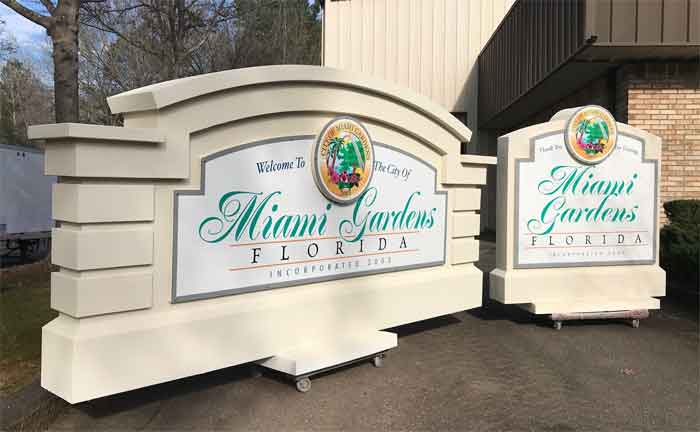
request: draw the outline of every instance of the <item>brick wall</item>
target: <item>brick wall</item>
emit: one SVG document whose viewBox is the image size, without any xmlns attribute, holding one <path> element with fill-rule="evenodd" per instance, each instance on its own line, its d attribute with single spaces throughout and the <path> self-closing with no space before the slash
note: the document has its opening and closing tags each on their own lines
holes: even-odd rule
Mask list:
<svg viewBox="0 0 700 432">
<path fill-rule="evenodd" d="M 700 199 L 700 69 L 697 62 L 692 63 L 663 63 L 626 65 L 618 69 L 617 76 L 615 109 L 617 119 L 661 137 L 663 141 L 660 202 L 684 198 Z M 665 222 L 665 216 L 661 208 L 661 221 Z"/>
</svg>

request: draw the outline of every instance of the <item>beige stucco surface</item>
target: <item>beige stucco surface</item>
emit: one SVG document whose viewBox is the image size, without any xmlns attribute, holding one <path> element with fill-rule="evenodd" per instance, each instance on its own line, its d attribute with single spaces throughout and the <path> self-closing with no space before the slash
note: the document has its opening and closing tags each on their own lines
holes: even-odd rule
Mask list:
<svg viewBox="0 0 700 432">
<path fill-rule="evenodd" d="M 659 308 L 659 301 L 656 297 L 665 296 L 665 272 L 658 266 L 658 229 L 656 247 L 656 263 L 649 265 L 628 265 L 550 268 L 514 268 L 513 262 L 515 242 L 515 191 L 516 185 L 515 170 L 516 160 L 531 158 L 531 138 L 555 132 L 564 133 L 569 116 L 575 109 L 560 111 L 548 122 L 521 129 L 500 137 L 498 143 L 498 167 L 497 192 L 498 200 L 496 269 L 490 273 L 490 297 L 502 303 L 523 305 L 529 310 L 537 314 L 580 312 L 593 312 Z M 644 158 L 661 162 L 661 141 L 657 136 L 618 122 L 618 132 L 636 137 L 644 141 Z"/>
<path fill-rule="evenodd" d="M 464 158 L 459 155 L 460 143 L 470 139 L 470 131 L 433 102 L 408 90 L 346 72 L 317 67 L 277 66 L 224 72 L 154 85 L 110 98 L 112 109 L 125 115 L 125 130 L 149 130 L 141 142 L 137 134 L 98 127 L 66 126 L 31 128 L 30 137 L 45 140 L 48 174 L 61 174 L 53 215 L 59 222 L 53 242 L 53 260 L 61 269 L 52 280 L 52 305 L 61 315 L 42 329 L 42 386 L 72 403 L 278 355 L 309 340 L 341 340 L 344 335 L 357 335 L 481 305 L 482 274 L 473 264 L 478 258 L 478 215 L 481 185 L 485 182 L 486 164 L 496 162 L 491 158 Z M 173 191 L 196 189 L 201 185 L 201 158 L 222 150 L 265 139 L 317 134 L 333 116 L 354 115 L 365 125 L 374 141 L 396 146 L 436 167 L 438 190 L 448 191 L 446 263 L 440 266 L 338 280 L 176 304 L 172 303 Z M 323 357 L 323 343 L 316 350 Z"/>
<path fill-rule="evenodd" d="M 428 97 L 450 112 L 467 112 L 467 124 L 474 130 L 477 124 L 477 63 L 478 55 L 514 2 L 509 0 L 350 0 L 350 1 L 326 1 L 323 17 L 323 65 L 374 76 L 413 90 Z"/>
</svg>

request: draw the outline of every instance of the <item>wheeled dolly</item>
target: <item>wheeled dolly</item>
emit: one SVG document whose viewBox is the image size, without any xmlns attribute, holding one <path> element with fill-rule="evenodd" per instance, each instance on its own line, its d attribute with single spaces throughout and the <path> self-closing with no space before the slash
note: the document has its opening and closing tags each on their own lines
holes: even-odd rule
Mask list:
<svg viewBox="0 0 700 432">
<path fill-rule="evenodd" d="M 373 366 L 377 368 L 382 368 L 386 357 L 386 352 L 382 352 L 373 355 L 340 364 L 330 367 L 315 371 L 311 373 L 293 377 L 297 391 L 304 393 L 308 392 L 311 388 L 311 377 L 315 375 L 345 366 L 354 363 L 363 361 L 369 359 L 371 359 Z"/>
<path fill-rule="evenodd" d="M 561 330 L 564 321 L 591 319 L 624 319 L 629 320 L 633 328 L 638 328 L 640 324 L 640 319 L 645 319 L 649 317 L 649 312 L 646 308 L 642 310 L 612 311 L 604 312 L 563 313 L 550 314 L 550 318 L 553 322 L 553 328 L 556 330 Z"/>
<path fill-rule="evenodd" d="M 397 334 L 385 331 L 362 331 L 364 332 L 342 335 L 336 335 L 332 338 L 326 339 L 316 339 L 307 343 L 292 347 L 272 356 L 256 362 L 259 366 L 282 373 L 293 380 L 298 391 L 302 393 L 308 392 L 311 388 L 311 377 L 327 371 L 336 369 L 349 364 L 370 360 L 375 367 L 383 367 L 386 352 L 398 345 Z"/>
</svg>

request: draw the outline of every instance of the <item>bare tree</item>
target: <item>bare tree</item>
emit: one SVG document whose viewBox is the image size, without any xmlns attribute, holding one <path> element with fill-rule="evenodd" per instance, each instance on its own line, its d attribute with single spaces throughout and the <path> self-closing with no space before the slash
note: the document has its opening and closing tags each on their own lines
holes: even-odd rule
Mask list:
<svg viewBox="0 0 700 432">
<path fill-rule="evenodd" d="M 0 61 L 4 60 L 16 52 L 16 45 L 13 39 L 7 36 L 5 29 L 6 23 L 3 19 L 0 18 Z"/>
<path fill-rule="evenodd" d="M 163 79 L 172 79 L 191 75 L 192 56 L 227 22 L 234 18 L 233 2 L 229 0 L 107 0 L 85 5 L 82 21 L 84 25 L 115 35 L 125 43 L 150 55 L 152 61 L 158 63 L 164 74 Z"/>
<path fill-rule="evenodd" d="M 320 1 L 315 1 L 310 3 L 306 0 L 236 0 L 236 26 L 233 44 L 236 49 L 230 67 L 243 67 L 270 64 L 320 64 L 321 44 L 320 46 L 321 28 L 318 18 L 320 10 Z"/>
<path fill-rule="evenodd" d="M 52 96 L 50 89 L 35 75 L 31 68 L 16 59 L 10 59 L 5 63 L 0 71 L 0 140 L 12 144 L 27 145 L 27 139 L 26 132 L 29 125 L 34 124 L 49 123 L 53 121 L 53 107 L 51 102 Z"/>
<path fill-rule="evenodd" d="M 233 3 L 219 0 L 190 0 L 186 3 L 158 0 L 108 0 L 100 3 L 91 3 L 81 8 L 80 55 L 79 80 L 81 122 L 117 124 L 122 120 L 117 116 L 111 115 L 105 100 L 108 96 L 165 80 L 235 68 L 278 63 L 320 64 L 320 38 L 319 3 L 305 0 L 237 0 Z"/>
<path fill-rule="evenodd" d="M 138 71 L 123 71 L 118 59 L 122 56 L 117 55 L 118 48 L 109 34 L 85 26 L 80 32 L 80 55 L 79 78 L 80 104 L 80 122 L 114 125 L 119 123 L 120 118 L 111 114 L 106 101 L 106 97 L 137 87 L 128 82 L 129 76 L 138 76 Z"/>
<path fill-rule="evenodd" d="M 16 0 L 0 0 L 4 4 L 25 18 L 45 28 L 52 40 L 53 48 L 54 78 L 55 108 L 55 117 L 57 122 L 73 122 L 78 121 L 79 115 L 78 83 L 78 51 L 79 11 L 81 4 L 81 0 L 39 0 L 44 9 L 38 12 L 26 5 L 21 4 Z M 83 3 L 101 0 L 83 0 Z"/>
</svg>

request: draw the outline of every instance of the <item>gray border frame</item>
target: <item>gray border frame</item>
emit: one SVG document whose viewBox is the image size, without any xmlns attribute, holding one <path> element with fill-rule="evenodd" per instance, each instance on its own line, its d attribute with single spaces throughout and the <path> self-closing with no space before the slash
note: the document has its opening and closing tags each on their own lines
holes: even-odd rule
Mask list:
<svg viewBox="0 0 700 432">
<path fill-rule="evenodd" d="M 440 191 L 437 189 L 438 179 L 436 168 L 427 162 L 399 148 L 378 142 L 374 142 L 375 146 L 383 147 L 400 153 L 413 159 L 429 168 L 434 174 L 434 194 L 444 196 L 445 213 L 444 218 L 444 232 L 442 260 L 385 269 L 363 271 L 342 275 L 331 275 L 299 280 L 257 285 L 205 293 L 177 296 L 177 267 L 179 195 L 204 195 L 206 183 L 206 163 L 228 154 L 258 146 L 287 141 L 308 139 L 313 141 L 316 135 L 296 135 L 251 142 L 216 152 L 201 158 L 200 167 L 200 185 L 198 190 L 173 190 L 173 219 L 172 270 L 171 302 L 175 304 L 198 300 L 214 298 L 309 284 L 326 281 L 360 277 L 364 276 L 445 265 L 446 261 L 449 204 L 447 190 Z"/>
<path fill-rule="evenodd" d="M 658 211 L 654 213 L 653 234 L 653 243 L 652 247 L 653 255 L 651 260 L 600 261 L 593 261 L 582 263 L 565 263 L 539 264 L 520 264 L 518 259 L 519 241 L 520 243 L 519 196 L 517 189 L 519 188 L 520 172 L 520 167 L 521 163 L 530 162 L 534 162 L 534 151 L 535 141 L 544 138 L 555 135 L 563 135 L 565 141 L 567 129 L 545 133 L 531 137 L 529 145 L 529 157 L 515 159 L 515 177 L 513 183 L 515 200 L 514 219 L 515 228 L 514 232 L 513 265 L 513 269 L 544 268 L 591 267 L 596 266 L 641 265 L 655 264 L 657 259 L 657 243 Z M 653 201 L 656 205 L 658 197 L 658 191 L 659 161 L 654 159 L 645 159 L 646 139 L 642 139 L 636 136 L 624 133 L 618 133 L 618 137 L 623 135 L 635 140 L 641 141 L 642 146 L 641 163 L 652 163 L 654 166 L 654 194 Z M 617 143 L 613 151 L 617 151 L 618 147 Z"/>
</svg>

